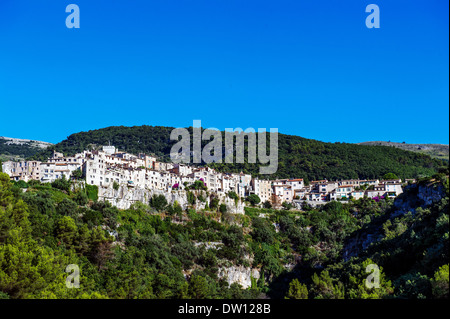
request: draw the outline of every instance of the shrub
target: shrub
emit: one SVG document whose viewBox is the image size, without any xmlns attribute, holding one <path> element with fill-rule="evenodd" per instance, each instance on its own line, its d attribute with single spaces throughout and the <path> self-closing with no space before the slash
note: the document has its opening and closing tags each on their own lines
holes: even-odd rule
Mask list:
<svg viewBox="0 0 450 319">
<path fill-rule="evenodd" d="M 59 189 L 68 193 L 70 192 L 70 185 L 71 185 L 70 181 L 66 179 L 65 175 L 63 173 L 62 178 L 57 179 L 51 183 L 51 185 L 54 189 L 55 188 Z"/>
<path fill-rule="evenodd" d="M 263 205 L 264 208 L 268 209 L 272 208 L 272 206 L 270 202 L 269 201 L 265 201 Z"/>
<path fill-rule="evenodd" d="M 168 204 L 168 203 L 164 195 L 160 194 L 162 195 L 153 195 L 151 199 L 150 198 L 150 203 L 149 203 L 151 207 L 156 209 L 159 213 L 160 212 L 167 208 Z"/>
<path fill-rule="evenodd" d="M 94 202 L 98 200 L 98 186 L 94 185 L 85 184 L 86 192 L 88 199 L 94 201 Z"/>
<path fill-rule="evenodd" d="M 228 192 L 228 197 L 232 199 L 238 200 L 239 199 L 238 195 L 233 191 L 229 191 L 231 192 Z"/>
<path fill-rule="evenodd" d="M 248 196 L 247 199 L 250 203 L 253 207 L 254 206 L 260 203 L 261 200 L 260 200 L 259 196 L 255 194 L 252 194 Z"/>
<path fill-rule="evenodd" d="M 219 208 L 219 210 L 221 213 L 225 213 L 227 212 L 227 208 L 225 204 L 221 204 Z"/>
</svg>

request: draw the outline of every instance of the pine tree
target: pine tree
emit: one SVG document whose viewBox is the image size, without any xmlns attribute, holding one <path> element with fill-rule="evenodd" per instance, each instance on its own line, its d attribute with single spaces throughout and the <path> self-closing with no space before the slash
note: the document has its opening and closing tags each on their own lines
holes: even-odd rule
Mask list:
<svg viewBox="0 0 450 319">
<path fill-rule="evenodd" d="M 308 292 L 307 287 L 305 284 L 301 284 L 298 280 L 299 279 L 294 279 L 290 282 L 289 286 L 289 290 L 287 295 L 284 299 L 308 299 Z"/>
</svg>

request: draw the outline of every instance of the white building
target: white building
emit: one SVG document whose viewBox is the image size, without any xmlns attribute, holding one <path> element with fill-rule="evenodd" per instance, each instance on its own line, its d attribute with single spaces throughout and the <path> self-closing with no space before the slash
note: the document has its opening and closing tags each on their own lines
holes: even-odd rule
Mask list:
<svg viewBox="0 0 450 319">
<path fill-rule="evenodd" d="M 336 199 L 346 198 L 348 199 L 353 191 L 354 191 L 354 186 L 352 185 L 343 185 L 339 186 L 335 189 Z"/>
<path fill-rule="evenodd" d="M 263 203 L 267 201 L 271 202 L 272 198 L 273 191 L 272 188 L 272 182 L 269 180 L 260 180 L 256 178 L 254 178 L 251 183 L 252 191 L 255 194 L 260 198 L 262 204 Z"/>
<path fill-rule="evenodd" d="M 293 191 L 302 189 L 304 187 L 304 183 L 303 179 L 290 179 L 286 181 L 286 184 L 291 186 Z"/>
<path fill-rule="evenodd" d="M 16 162 L 9 161 L 2 163 L 2 172 L 3 172 L 9 175 L 11 180 L 17 181 L 22 180 L 26 182 L 33 179 L 40 179 L 40 163 L 42 162 L 36 161 L 24 161 Z"/>
<path fill-rule="evenodd" d="M 388 193 L 390 197 L 395 197 L 403 193 L 402 184 L 398 183 L 387 183 L 383 186 L 385 186 L 385 190 L 387 194 Z"/>
<path fill-rule="evenodd" d="M 292 187 L 289 185 L 277 184 L 279 185 L 273 185 L 273 194 L 277 196 L 281 202 L 281 203 L 285 201 L 287 202 L 291 202 L 293 199 L 293 194 Z"/>
</svg>

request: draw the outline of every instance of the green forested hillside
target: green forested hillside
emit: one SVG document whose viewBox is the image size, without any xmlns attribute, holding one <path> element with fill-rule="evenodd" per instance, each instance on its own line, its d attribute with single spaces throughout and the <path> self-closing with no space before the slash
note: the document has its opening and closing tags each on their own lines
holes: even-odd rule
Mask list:
<svg viewBox="0 0 450 319">
<path fill-rule="evenodd" d="M 164 157 L 167 161 L 171 147 L 175 143 L 170 141 L 170 132 L 175 128 L 168 127 L 138 126 L 132 127 L 119 126 L 117 127 L 111 127 L 85 132 L 76 133 L 71 135 L 61 142 L 56 144 L 31 158 L 43 160 L 52 155 L 53 150 L 62 152 L 66 155 L 72 155 L 78 152 L 100 146 L 110 144 L 122 151 L 126 151 L 133 154 L 144 152 L 148 154 L 153 154 L 159 157 Z"/>
<path fill-rule="evenodd" d="M 414 184 L 407 188 L 402 196 L 403 200 L 412 204 L 410 210 L 403 214 L 398 214 L 395 206 L 388 207 L 383 211 L 370 216 L 371 221 L 363 224 L 362 228 L 347 239 L 367 247 L 361 248 L 358 254 L 344 261 L 330 263 L 321 273 L 327 272 L 330 276 L 330 281 L 342 283 L 345 288 L 353 285 L 357 289 L 345 291 L 348 297 L 367 298 L 377 298 L 377 294 L 398 298 L 405 299 L 448 298 L 449 273 L 449 190 L 448 177 L 435 175 L 433 179 L 424 179 L 418 184 Z M 364 268 L 355 265 L 367 265 L 372 263 L 377 265 L 384 275 L 381 279 L 385 286 L 378 290 L 368 293 L 363 284 L 355 285 L 359 279 L 368 276 Z M 441 199 L 430 205 L 419 205 L 420 201 L 417 195 L 420 184 L 428 189 L 428 193 L 432 188 L 437 189 L 443 187 L 444 191 Z M 363 220 L 369 210 L 367 205 L 372 206 L 371 201 L 366 201 L 365 205 L 355 205 L 353 209 L 359 212 Z M 363 237 L 362 233 L 371 233 L 370 237 Z"/>
<path fill-rule="evenodd" d="M 282 298 L 305 299 L 423 298 L 448 298 L 449 282 L 448 270 L 449 258 L 448 176 L 436 176 L 437 185 L 444 185 L 445 193 L 433 205 L 420 208 L 412 201 L 415 211 L 394 217 L 395 207 L 389 198 L 377 202 L 367 197 L 350 203 L 332 202 L 315 209 L 305 206 L 303 211 L 262 209 L 247 207 L 244 215 L 234 215 L 216 207 L 197 211 L 193 204 L 184 211 L 175 203 L 171 206 L 154 199 L 148 205 L 140 202 L 125 210 L 118 209 L 91 196 L 95 189 L 71 188 L 69 181 L 60 180 L 51 184 L 11 182 L 6 174 L 0 173 L 0 299 L 41 298 L 183 298 L 201 299 L 212 298 Z M 251 287 L 244 289 L 235 282 L 230 286 L 220 275 L 220 268 L 238 266 L 258 269 L 259 279 L 253 278 Z M 360 249 L 355 258 L 345 258 L 345 252 L 349 242 L 355 241 L 357 246 L 362 246 L 366 240 L 359 232 L 372 233 L 378 229 L 381 235 L 374 237 L 368 247 Z M 80 268 L 80 289 L 67 289 L 65 283 L 68 274 L 64 271 L 70 263 Z M 366 266 L 376 264 L 380 270 L 379 289 L 366 286 Z M 194 202 L 204 196 L 206 191 L 202 190 L 194 198 Z M 203 245 L 210 242 L 219 243 L 208 248 Z"/>
<path fill-rule="evenodd" d="M 425 155 L 385 146 L 369 146 L 341 143 L 327 143 L 295 136 L 279 134 L 279 165 L 277 173 L 269 178 L 284 178 L 297 177 L 312 180 L 318 179 L 379 178 L 385 174 L 391 172 L 402 178 L 413 178 L 423 175 L 433 175 L 438 167 L 447 164 L 443 162 Z M 73 134 L 63 141 L 31 157 L 35 159 L 44 160 L 51 156 L 53 149 L 70 155 L 91 147 L 111 144 L 122 150 L 136 154 L 141 152 L 157 155 L 161 160 L 170 161 L 169 155 L 171 147 L 175 142 L 170 140 L 171 127 L 159 127 L 147 126 L 127 127 L 122 126 L 118 127 L 111 127 Z M 209 165 L 222 171 L 235 172 L 243 172 L 258 175 L 260 164 L 222 164 L 214 163 Z M 204 141 L 203 145 L 209 142 Z"/>
</svg>

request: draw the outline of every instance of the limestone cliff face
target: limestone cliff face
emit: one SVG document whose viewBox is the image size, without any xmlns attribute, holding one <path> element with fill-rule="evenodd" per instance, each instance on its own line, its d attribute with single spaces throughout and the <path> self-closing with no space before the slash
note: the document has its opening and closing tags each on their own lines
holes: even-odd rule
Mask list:
<svg viewBox="0 0 450 319">
<path fill-rule="evenodd" d="M 431 186 L 429 185 L 421 185 L 419 186 L 418 195 L 419 199 L 423 201 L 423 206 L 428 206 L 432 204 L 441 200 L 445 195 L 445 190 L 443 185 L 441 184 Z"/>
<path fill-rule="evenodd" d="M 256 269 L 252 269 L 248 267 L 238 266 L 233 266 L 229 267 L 224 267 L 219 269 L 218 274 L 218 278 L 224 278 L 228 283 L 230 285 L 234 283 L 240 284 L 244 289 L 251 287 L 251 278 L 259 279 L 260 275 L 259 271 Z"/>
<path fill-rule="evenodd" d="M 348 240 L 343 250 L 343 256 L 344 260 L 347 260 L 358 255 L 362 251 L 369 247 L 371 243 L 381 240 L 383 237 L 380 227 L 373 232 L 370 233 L 366 232 L 358 232 L 356 236 Z"/>
<path fill-rule="evenodd" d="M 161 190 L 152 190 L 141 188 L 137 186 L 132 187 L 123 185 L 120 185 L 118 189 L 116 190 L 111 186 L 107 188 L 103 187 L 99 187 L 98 194 L 99 201 L 108 201 L 113 205 L 120 209 L 127 209 L 134 203 L 138 201 L 147 204 L 153 195 L 163 195 L 171 206 L 176 200 L 184 210 L 188 207 L 187 196 L 187 192 L 183 190 L 172 191 L 170 192 L 165 192 Z M 234 214 L 244 214 L 244 209 L 245 205 L 240 201 L 236 204 L 234 200 L 224 195 L 218 196 L 220 203 L 224 203 L 227 207 L 227 211 Z M 200 210 L 205 208 L 206 204 L 209 204 L 209 198 L 206 198 L 206 202 L 201 202 L 197 200 L 196 209 Z"/>
<path fill-rule="evenodd" d="M 410 211 L 414 213 L 417 208 L 420 207 L 424 208 L 428 206 L 441 200 L 445 195 L 445 191 L 444 187 L 441 183 L 435 184 L 428 183 L 430 184 L 423 184 L 419 185 L 415 184 L 405 187 L 405 192 L 402 194 L 395 200 L 394 205 L 396 211 L 394 212 L 393 217 L 406 213 Z"/>
<path fill-rule="evenodd" d="M 410 185 L 405 188 L 403 193 L 395 199 L 392 212 L 388 216 L 389 219 L 393 219 L 401 215 L 411 212 L 414 214 L 418 207 L 426 208 L 439 201 L 446 196 L 445 187 L 440 183 L 414 184 Z M 366 230 L 359 231 L 356 235 L 348 240 L 343 250 L 343 257 L 346 260 L 353 256 L 357 256 L 360 252 L 367 248 L 371 243 L 376 242 L 382 239 L 384 235 L 381 224 L 377 226 L 369 228 Z"/>
<path fill-rule="evenodd" d="M 234 198 L 233 200 L 227 196 L 222 196 L 221 198 L 220 196 L 221 203 L 224 203 L 227 207 L 227 211 L 234 214 L 244 214 L 244 207 L 245 207 L 244 203 L 239 200 L 236 205 Z"/>
<path fill-rule="evenodd" d="M 121 186 L 116 190 L 111 187 L 107 188 L 99 187 L 98 192 L 98 197 L 99 201 L 108 201 L 114 206 L 120 209 L 127 209 L 134 203 L 139 201 L 144 203 L 148 203 L 149 199 L 151 198 L 151 194 L 147 191 L 143 189 L 136 187 L 131 187 Z"/>
</svg>

